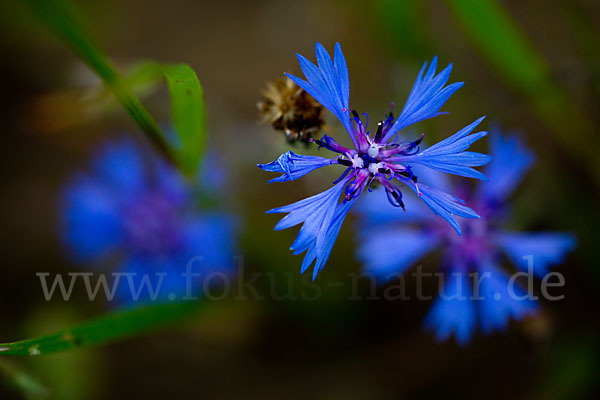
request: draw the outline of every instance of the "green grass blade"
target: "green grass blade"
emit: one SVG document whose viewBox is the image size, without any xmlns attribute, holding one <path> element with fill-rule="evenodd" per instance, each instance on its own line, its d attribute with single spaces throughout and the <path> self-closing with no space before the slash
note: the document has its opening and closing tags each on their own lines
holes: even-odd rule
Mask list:
<svg viewBox="0 0 600 400">
<path fill-rule="evenodd" d="M 195 72 L 186 64 L 165 66 L 164 71 L 171 97 L 173 125 L 181 146 L 179 157 L 182 169 L 192 177 L 196 172 L 205 147 L 206 127 L 206 120 L 203 91 Z"/>
<path fill-rule="evenodd" d="M 102 80 L 113 92 L 126 111 L 142 130 L 157 146 L 162 153 L 169 158 L 172 158 L 171 150 L 167 143 L 164 135 L 158 125 L 111 63 L 93 42 L 83 21 L 78 15 L 76 9 L 66 0 L 25 0 L 34 14 L 53 32 L 69 46 Z"/>
<path fill-rule="evenodd" d="M 199 310 L 203 303 L 199 302 L 178 302 L 180 303 L 156 305 L 125 311 L 109 313 L 96 319 L 70 329 L 40 337 L 16 342 L 0 344 L 0 355 L 25 356 L 32 356 L 66 351 L 71 349 L 119 340 L 139 334 L 160 326 L 180 320 Z"/>
<path fill-rule="evenodd" d="M 75 10 L 67 0 L 26 0 L 34 14 L 43 22 L 77 54 L 102 80 L 113 93 L 126 111 L 148 137 L 166 157 L 173 161 L 188 175 L 193 175 L 196 171 L 203 154 L 206 131 L 205 122 L 206 118 L 202 88 L 194 71 L 188 66 L 184 64 L 164 66 L 149 62 L 137 71 L 134 81 L 124 79 L 91 39 L 87 29 Z M 176 134 L 179 140 L 178 147 L 174 148 L 156 122 L 134 93 L 131 87 L 141 81 L 152 81 L 159 72 L 165 76 L 171 95 L 172 110 Z"/>
<path fill-rule="evenodd" d="M 527 98 L 533 110 L 545 124 L 557 141 L 569 151 L 575 160 L 586 160 L 598 175 L 600 175 L 600 160 L 595 154 L 594 146 L 580 146 L 586 142 L 593 143 L 593 125 L 589 118 L 576 108 L 563 92 L 553 81 L 548 65 L 536 49 L 516 25 L 507 12 L 496 0 L 446 0 L 460 25 L 476 48 L 489 62 L 501 78 Z"/>
</svg>

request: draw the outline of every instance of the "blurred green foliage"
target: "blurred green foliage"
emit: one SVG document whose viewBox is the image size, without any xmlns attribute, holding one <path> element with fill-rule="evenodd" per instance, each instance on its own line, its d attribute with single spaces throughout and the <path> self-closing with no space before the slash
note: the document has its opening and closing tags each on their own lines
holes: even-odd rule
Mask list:
<svg viewBox="0 0 600 400">
<path fill-rule="evenodd" d="M 430 39 L 427 35 L 426 22 L 426 2 L 418 0 L 405 0 L 401 1 L 393 0 L 380 0 L 373 3 L 375 7 L 375 21 L 370 22 L 378 28 L 381 33 L 381 39 L 388 47 L 392 51 L 398 54 L 399 57 L 406 57 L 408 54 L 414 60 L 425 60 L 430 58 L 431 46 Z"/>
<path fill-rule="evenodd" d="M 189 176 L 194 176 L 197 172 L 204 150 L 206 131 L 206 119 L 204 105 L 203 90 L 194 71 L 186 64 L 160 66 L 156 63 L 145 66 L 152 72 L 161 71 L 166 78 L 170 91 L 174 122 L 175 139 L 170 139 L 161 129 L 137 97 L 126 80 L 121 76 L 108 59 L 92 41 L 87 28 L 77 10 L 66 0 L 26 0 L 29 6 L 36 16 L 43 22 L 77 54 L 102 80 L 112 91 L 127 112 L 148 137 L 167 158 L 174 162 Z"/>
<path fill-rule="evenodd" d="M 38 381 L 38 380 L 22 369 L 16 366 L 11 362 L 4 358 L 0 358 L 0 372 L 9 384 L 26 398 L 30 399 L 45 398 L 50 394 L 49 390 Z"/>
<path fill-rule="evenodd" d="M 596 177 L 600 179 L 600 160 L 596 155 L 596 150 L 591 146 L 581 146 L 582 141 L 593 142 L 595 133 L 592 122 L 587 115 L 573 105 L 573 103 L 553 81 L 548 65 L 537 50 L 520 30 L 502 6 L 495 0 L 446 0 L 466 34 L 484 58 L 485 57 L 503 80 L 529 99 L 532 108 L 545 123 L 549 133 L 553 134 L 557 141 L 565 146 L 575 159 L 584 163 Z"/>
</svg>

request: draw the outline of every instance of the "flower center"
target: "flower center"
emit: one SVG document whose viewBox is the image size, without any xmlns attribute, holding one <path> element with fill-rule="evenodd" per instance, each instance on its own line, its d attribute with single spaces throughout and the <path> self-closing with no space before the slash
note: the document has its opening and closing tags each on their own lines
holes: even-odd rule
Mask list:
<svg viewBox="0 0 600 400">
<path fill-rule="evenodd" d="M 487 220 L 483 219 L 465 219 L 461 224 L 462 232 L 462 236 L 457 236 L 453 230 L 446 225 L 440 225 L 439 227 L 445 234 L 446 239 L 456 253 L 455 256 L 459 259 L 466 265 L 478 262 L 482 254 L 486 254 L 490 250 L 489 246 L 490 240 L 489 225 Z"/>
<path fill-rule="evenodd" d="M 130 246 L 136 251 L 142 253 L 167 253 L 175 250 L 180 244 L 182 239 L 180 233 L 181 221 L 177 204 L 173 204 L 167 196 L 159 192 L 150 192 L 137 199 L 125 210 L 125 224 L 127 240 Z"/>
<path fill-rule="evenodd" d="M 357 154 L 355 154 L 352 159 L 351 162 L 352 162 L 352 166 L 356 168 L 364 168 L 365 164 L 364 159 L 360 156 Z"/>
<path fill-rule="evenodd" d="M 367 155 L 370 157 L 375 158 L 379 153 L 379 147 L 377 144 L 373 143 L 372 143 L 367 151 Z"/>
</svg>

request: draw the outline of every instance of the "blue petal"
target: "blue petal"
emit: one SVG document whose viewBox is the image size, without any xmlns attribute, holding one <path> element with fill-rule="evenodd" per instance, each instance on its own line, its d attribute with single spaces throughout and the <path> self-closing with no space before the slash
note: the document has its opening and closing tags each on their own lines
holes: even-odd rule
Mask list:
<svg viewBox="0 0 600 400">
<path fill-rule="evenodd" d="M 342 103 L 348 106 L 349 102 L 349 75 L 347 66 L 346 61 L 341 49 L 341 45 L 338 43 L 336 43 L 334 53 L 334 62 L 338 80 L 338 84 L 341 92 Z"/>
<path fill-rule="evenodd" d="M 490 181 L 479 186 L 479 196 L 481 196 L 499 202 L 506 200 L 513 192 L 533 163 L 534 159 L 533 153 L 526 147 L 516 134 L 510 134 L 504 137 L 497 126 L 491 130 L 489 141 L 490 152 L 495 161 L 485 168 L 485 172 Z"/>
<path fill-rule="evenodd" d="M 425 320 L 425 328 L 434 332 L 435 336 L 438 341 L 445 341 L 452 335 L 454 335 L 458 344 L 462 346 L 467 345 L 471 338 L 475 328 L 475 308 L 472 300 L 470 300 L 471 294 L 469 287 L 470 283 L 467 273 L 453 273 L 448 277 L 444 289 L 446 298 L 438 297 L 435 301 Z"/>
<path fill-rule="evenodd" d="M 276 224 L 275 230 L 280 230 L 289 228 L 301 223 L 318 213 L 328 209 L 335 209 L 340 194 L 349 178 L 346 178 L 345 180 L 325 191 L 312 196 L 289 205 L 280 207 L 267 211 L 267 213 L 290 213 Z"/>
<path fill-rule="evenodd" d="M 213 213 L 198 216 L 181 226 L 183 241 L 178 249 L 162 254 L 133 255 L 125 264 L 119 272 L 129 274 L 134 273 L 138 275 L 128 278 L 123 275 L 117 289 L 117 300 L 128 305 L 139 305 L 153 301 L 160 302 L 173 301 L 172 296 L 177 300 L 187 295 L 201 297 L 204 289 L 211 290 L 204 285 L 211 283 L 221 283 L 220 279 L 224 279 L 233 275 L 235 271 L 235 232 L 237 228 L 237 223 L 231 215 Z M 215 273 L 222 273 L 222 277 L 211 279 L 209 275 Z M 147 286 L 149 282 L 156 295 L 154 299 Z M 134 293 L 130 286 L 129 279 L 133 282 Z M 186 278 L 187 271 L 193 274 Z M 146 278 L 145 286 L 141 286 Z M 139 291 L 139 297 L 134 294 Z M 165 275 L 161 280 L 160 274 Z"/>
<path fill-rule="evenodd" d="M 123 139 L 119 141 L 106 144 L 98 152 L 92 160 L 92 164 L 97 175 L 104 180 L 105 183 L 114 187 L 117 191 L 121 190 L 125 194 L 132 194 L 142 189 L 147 181 L 144 172 L 144 165 L 137 146 L 133 140 L 127 139 Z"/>
<path fill-rule="evenodd" d="M 493 331 L 501 331 L 506 329 L 510 318 L 520 320 L 527 316 L 536 312 L 538 308 L 537 301 L 523 298 L 526 294 L 524 290 L 514 284 L 514 293 L 509 293 L 509 277 L 492 263 L 488 261 L 484 261 L 479 267 L 480 274 L 490 273 L 490 276 L 480 278 L 481 286 L 480 284 L 481 309 L 480 322 L 483 333 L 490 333 Z"/>
<path fill-rule="evenodd" d="M 452 226 L 459 235 L 461 235 L 461 230 L 459 225 L 453 216 L 457 216 L 465 218 L 479 218 L 479 215 L 474 211 L 464 205 L 464 201 L 449 194 L 422 184 L 416 184 L 411 181 L 406 181 L 405 184 L 407 186 L 421 198 L 434 213 L 440 216 Z"/>
<path fill-rule="evenodd" d="M 336 159 L 331 159 L 315 156 L 298 155 L 290 151 L 288 151 L 280 156 L 277 160 L 267 164 L 258 164 L 258 167 L 269 172 L 283 173 L 282 175 L 269 181 L 269 183 L 276 182 L 282 182 L 295 180 L 303 176 L 316 169 L 329 165 L 337 163 Z"/>
<path fill-rule="evenodd" d="M 445 192 L 450 192 L 454 190 L 454 186 L 452 181 L 448 175 L 439 171 L 434 170 L 423 166 L 417 165 L 412 166 L 413 174 L 418 177 L 419 182 L 425 183 L 429 186 Z"/>
<path fill-rule="evenodd" d="M 424 222 L 432 218 L 436 218 L 427 208 L 422 202 L 417 200 L 414 196 L 404 196 L 403 201 L 407 211 L 404 212 L 396 207 L 391 207 L 384 188 L 380 187 L 367 195 L 361 196 L 354 211 L 363 218 L 361 220 L 362 230 L 368 231 L 371 229 L 376 230 L 382 225 L 398 222 L 406 223 L 417 222 Z"/>
<path fill-rule="evenodd" d="M 485 136 L 487 132 L 480 132 L 470 135 L 468 134 L 485 118 L 482 117 L 450 137 L 418 153 L 413 155 L 397 157 L 397 160 L 402 163 L 410 163 L 419 164 L 435 170 L 456 175 L 486 180 L 486 177 L 480 172 L 470 167 L 484 165 L 491 161 L 491 157 L 483 154 L 464 151 L 474 142 Z"/>
<path fill-rule="evenodd" d="M 428 63 L 424 64 L 415 82 L 405 105 L 399 117 L 386 135 L 385 141 L 393 136 L 400 130 L 411 124 L 440 115 L 439 110 L 454 92 L 460 88 L 464 83 L 460 82 L 444 87 L 449 78 L 450 73 L 452 68 L 452 64 L 448 65 L 445 69 L 436 76 L 435 73 L 437 66 L 437 55 L 433 59 L 424 77 L 423 75 Z"/>
<path fill-rule="evenodd" d="M 573 250 L 576 245 L 576 238 L 572 235 L 568 233 L 547 232 L 539 233 L 528 233 L 502 232 L 495 235 L 494 239 L 498 245 L 502 248 L 513 262 L 523 271 L 528 271 L 529 256 L 532 256 L 532 263 L 533 273 L 540 278 L 547 274 L 550 266 L 562 262 L 567 253 Z"/>
<path fill-rule="evenodd" d="M 364 265 L 365 270 L 379 279 L 386 281 L 403 272 L 439 244 L 439 239 L 436 235 L 414 230 L 391 227 L 383 228 L 376 227 L 363 232 L 359 237 L 359 245 L 357 251 L 357 257 Z"/>
<path fill-rule="evenodd" d="M 356 139 L 351 125 L 349 111 L 349 84 L 348 71 L 344 57 L 339 43 L 336 44 L 334 56 L 335 60 L 332 61 L 330 56 L 321 44 L 317 43 L 315 48 L 317 59 L 318 67 L 304 57 L 298 54 L 298 59 L 303 72 L 307 80 L 306 81 L 292 75 L 285 73 L 289 78 L 311 95 L 320 103 L 334 114 L 342 123 L 355 143 Z"/>
<path fill-rule="evenodd" d="M 170 295 L 174 295 L 177 300 L 186 295 L 187 285 L 186 279 L 182 276 L 187 264 L 187 258 L 170 256 L 152 257 L 138 255 L 131 258 L 118 271 L 123 274 L 119 279 L 115 299 L 117 303 L 126 305 L 130 307 L 144 305 L 153 302 L 167 302 Z M 199 280 L 197 277 L 196 281 L 191 294 L 198 296 L 197 284 Z"/>
<path fill-rule="evenodd" d="M 291 247 L 296 255 L 308 249 L 302 268 L 303 273 L 316 257 L 317 261 L 316 271 L 323 267 L 339 231 L 343 218 L 347 212 L 346 207 L 339 208 L 338 201 L 342 191 L 351 178 L 348 177 L 336 185 L 321 193 L 295 203 L 268 211 L 270 213 L 290 213 L 278 222 L 275 228 L 276 230 L 285 229 L 303 223 L 295 242 Z"/>
<path fill-rule="evenodd" d="M 225 156 L 221 154 L 215 149 L 209 149 L 205 155 L 201 163 L 195 184 L 201 187 L 209 189 L 216 194 L 224 196 L 231 194 L 230 175 L 230 170 L 226 166 Z M 178 174 L 178 179 L 176 183 L 178 185 L 180 180 L 186 181 L 181 174 Z"/>
<path fill-rule="evenodd" d="M 306 247 L 308 250 L 303 261 L 301 269 L 301 273 L 307 270 L 316 258 L 316 262 L 314 266 L 312 280 L 316 279 L 318 273 L 324 268 L 340 230 L 344 220 L 350 209 L 354 204 L 356 199 L 351 200 L 337 205 L 335 213 L 327 232 L 325 239 L 321 246 L 317 245 L 317 240 L 314 240 Z M 300 251 L 296 250 L 294 255 L 305 250 Z"/>
<path fill-rule="evenodd" d="M 201 257 L 200 263 L 202 270 L 194 272 L 201 272 L 205 275 L 214 272 L 221 272 L 229 275 L 234 270 L 235 260 L 235 250 L 237 246 L 235 239 L 238 228 L 238 223 L 234 217 L 230 215 L 221 213 L 211 213 L 209 214 L 204 214 L 188 221 L 183 228 L 185 241 L 185 251 L 189 259 L 196 257 Z"/>
<path fill-rule="evenodd" d="M 102 185 L 83 177 L 79 177 L 69 184 L 65 190 L 62 203 L 63 237 L 70 252 L 76 261 L 86 261 L 105 256 L 116 248 L 123 241 L 123 218 L 120 213 L 118 199 Z"/>
</svg>

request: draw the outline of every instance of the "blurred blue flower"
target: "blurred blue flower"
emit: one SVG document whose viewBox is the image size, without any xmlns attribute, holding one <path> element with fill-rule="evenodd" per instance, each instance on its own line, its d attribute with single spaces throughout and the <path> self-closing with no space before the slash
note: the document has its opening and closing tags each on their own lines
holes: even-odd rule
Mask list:
<svg viewBox="0 0 600 400">
<path fill-rule="evenodd" d="M 133 293 L 129 282 L 121 279 L 116 291 L 117 302 L 149 301 L 154 294 L 142 286 L 150 284 L 157 294 L 157 300 L 180 298 L 182 294 L 188 294 L 187 281 L 182 275 L 190 263 L 191 272 L 202 275 L 194 278 L 193 285 L 213 272 L 232 273 L 234 242 L 236 223 L 231 215 L 217 211 L 199 211 L 193 188 L 177 171 L 146 149 L 137 145 L 132 140 L 123 140 L 108 143 L 96 153 L 91 162 L 91 172 L 75 174 L 65 187 L 62 202 L 62 235 L 69 253 L 75 262 L 98 263 L 117 261 L 120 266 L 116 271 L 133 275 Z M 218 168 L 213 161 L 210 168 Z"/>
<path fill-rule="evenodd" d="M 364 220 L 364 228 L 360 232 L 359 247 L 357 253 L 366 271 L 384 282 L 403 272 L 425 255 L 435 249 L 442 249 L 444 277 L 443 295 L 437 298 L 425 321 L 426 327 L 434 332 L 437 340 L 445 340 L 453 334 L 459 344 L 465 344 L 470 340 L 478 322 L 479 326 L 484 333 L 505 329 L 511 317 L 518 320 L 538 310 L 537 302 L 532 299 L 518 300 L 525 297 L 525 291 L 516 285 L 509 285 L 509 276 L 498 266 L 503 252 L 521 271 L 528 272 L 528 262 L 532 262 L 533 274 L 538 277 L 544 276 L 551 265 L 561 262 L 565 254 L 575 247 L 576 241 L 572 234 L 551 232 L 537 233 L 520 233 L 501 228 L 507 217 L 507 200 L 532 164 L 533 156 L 515 135 L 502 136 L 498 129 L 493 129 L 490 138 L 490 153 L 495 160 L 484 170 L 490 181 L 479 183 L 474 191 L 462 190 L 464 195 L 481 215 L 481 219 L 462 221 L 463 236 L 457 236 L 444 224 L 435 219 L 416 201 L 407 200 L 415 210 L 411 215 L 399 215 L 388 211 L 385 206 L 382 192 L 364 199 L 356 209 Z M 430 178 L 446 190 L 450 189 L 450 183 L 443 174 L 430 173 Z M 479 275 L 479 293 L 474 293 L 474 286 L 468 275 L 475 272 Z M 513 293 L 508 292 L 509 286 L 515 288 Z"/>
<path fill-rule="evenodd" d="M 412 168 L 417 164 L 443 172 L 472 178 L 485 179 L 483 175 L 472 167 L 487 164 L 491 158 L 487 155 L 465 151 L 472 143 L 486 135 L 486 131 L 470 134 L 483 118 L 478 119 L 450 137 L 424 150 L 419 147 L 424 135 L 414 141 L 398 141 L 398 134 L 400 130 L 417 122 L 443 114 L 439 110 L 448 99 L 464 83 L 455 83 L 445 86 L 450 74 L 451 64 L 436 75 L 437 58 L 433 59 L 428 68 L 426 62 L 420 72 L 400 116 L 396 120 L 391 111 L 383 121 L 379 121 L 373 134 L 367 130 L 368 120 L 364 125 L 356 111 L 349 109 L 349 83 L 348 70 L 340 45 L 336 43 L 333 61 L 321 43 L 316 43 L 316 54 L 318 67 L 301 55 L 297 55 L 306 81 L 291 75 L 285 74 L 335 115 L 345 127 L 353 144 L 352 148 L 344 147 L 328 136 L 313 142 L 339 155 L 331 159 L 313 156 L 305 156 L 287 152 L 271 163 L 257 165 L 264 170 L 283 174 L 270 182 L 282 182 L 295 180 L 318 168 L 329 165 L 339 165 L 347 168 L 331 188 L 321 193 L 287 206 L 271 209 L 269 213 L 289 213 L 275 226 L 276 231 L 304 223 L 291 249 L 297 254 L 307 251 L 301 269 L 304 273 L 316 259 L 312 279 L 325 265 L 344 219 L 355 201 L 366 188 L 370 191 L 371 182 L 377 181 L 383 186 L 390 204 L 405 209 L 399 184 L 403 184 L 419 195 L 434 213 L 442 217 L 460 234 L 460 228 L 454 217 L 479 218 L 473 210 L 465 206 L 463 201 L 437 189 L 418 182 Z M 338 202 L 344 192 L 343 202 Z"/>
</svg>

